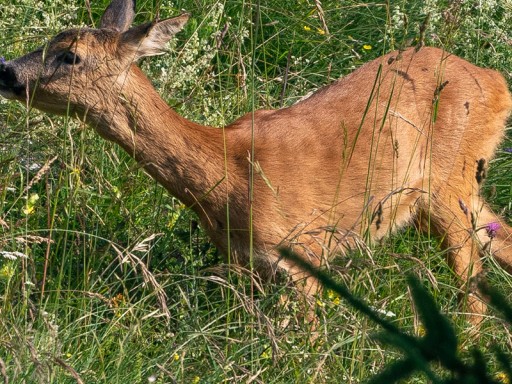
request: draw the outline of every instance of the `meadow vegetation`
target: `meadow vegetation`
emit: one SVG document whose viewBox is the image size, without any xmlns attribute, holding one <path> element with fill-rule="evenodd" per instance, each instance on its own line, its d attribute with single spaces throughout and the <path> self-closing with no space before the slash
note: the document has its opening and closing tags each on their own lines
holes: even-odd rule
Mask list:
<svg viewBox="0 0 512 384">
<path fill-rule="evenodd" d="M 0 382 L 9 383 L 362 383 L 403 356 L 396 347 L 380 343 L 374 336 L 383 330 L 329 289 L 316 301 L 320 321 L 316 342 L 311 342 L 309 327 L 302 325 L 300 305 L 281 306 L 281 295 L 295 295 L 284 276 L 274 283 L 262 282 L 250 272 L 226 265 L 200 227 L 194 215 L 158 185 L 123 150 L 99 138 L 90 128 L 69 118 L 56 118 L 0 98 Z M 254 109 L 284 107 L 388 51 L 420 43 L 442 47 L 478 65 L 499 69 L 512 84 L 512 0 L 403 0 L 383 2 L 297 0 L 287 1 L 139 0 L 136 23 L 176 15 L 185 10 L 193 15 L 186 27 L 169 46 L 169 53 L 140 63 L 164 99 L 185 118 L 219 127 Z M 463 359 L 478 346 L 495 382 L 506 382 L 506 375 L 492 348 L 512 349 L 511 330 L 499 311 L 490 310 L 478 338 L 473 337 L 458 305 L 459 285 L 438 242 L 409 228 L 378 244 L 356 250 L 330 264 L 327 273 L 401 330 L 415 336 L 425 332 L 412 302 L 406 274 L 417 276 L 455 327 L 459 338 L 458 350 Z M 9 60 L 33 49 L 64 28 L 97 23 L 108 0 L 75 1 L 65 0 L 0 0 L 0 56 Z M 495 210 L 512 220 L 512 144 L 506 139 L 490 168 L 484 192 Z M 510 300 L 512 279 L 490 258 L 485 261 L 489 282 Z M 431 380 L 419 373 L 406 381 L 421 384 Z M 442 367 L 432 367 L 439 377 L 450 377 Z"/>
</svg>

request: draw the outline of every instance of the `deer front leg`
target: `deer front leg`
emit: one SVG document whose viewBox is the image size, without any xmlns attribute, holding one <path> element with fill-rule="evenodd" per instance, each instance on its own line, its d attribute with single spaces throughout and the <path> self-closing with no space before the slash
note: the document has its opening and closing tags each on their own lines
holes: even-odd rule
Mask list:
<svg viewBox="0 0 512 384">
<path fill-rule="evenodd" d="M 292 282 L 297 294 L 299 302 L 299 307 L 298 320 L 309 328 L 312 336 L 311 341 L 316 340 L 316 330 L 318 326 L 319 320 L 315 310 L 316 306 L 316 298 L 322 291 L 321 282 L 298 264 L 302 262 L 309 263 L 313 268 L 317 268 L 321 265 L 319 259 L 306 256 L 304 252 L 298 252 L 295 248 L 291 254 L 288 250 L 284 252 L 285 257 L 281 257 L 278 267 L 286 272 Z M 287 295 L 281 296 L 281 300 L 287 307 L 290 299 Z M 285 327 L 289 324 L 289 319 L 281 323 L 281 327 Z M 298 263 L 295 258 L 301 260 Z"/>
</svg>

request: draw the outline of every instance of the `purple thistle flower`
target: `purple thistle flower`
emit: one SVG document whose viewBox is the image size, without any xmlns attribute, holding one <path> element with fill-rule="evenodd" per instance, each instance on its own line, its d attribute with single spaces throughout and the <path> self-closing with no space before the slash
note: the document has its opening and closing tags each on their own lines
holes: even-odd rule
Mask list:
<svg viewBox="0 0 512 384">
<path fill-rule="evenodd" d="M 4 57 L 0 57 L 0 65 L 2 65 L 6 63 L 6 61 Z"/>
<path fill-rule="evenodd" d="M 512 148 L 508 147 L 510 148 L 504 148 L 503 151 L 508 153 L 512 153 Z"/>
<path fill-rule="evenodd" d="M 497 222 L 491 222 L 486 225 L 486 231 L 489 238 L 492 239 L 496 237 L 497 232 L 501 227 L 501 225 Z"/>
</svg>

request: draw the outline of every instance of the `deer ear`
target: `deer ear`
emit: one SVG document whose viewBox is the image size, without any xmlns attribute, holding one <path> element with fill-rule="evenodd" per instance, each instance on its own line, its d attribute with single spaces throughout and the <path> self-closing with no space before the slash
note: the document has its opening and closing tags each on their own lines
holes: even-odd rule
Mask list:
<svg viewBox="0 0 512 384">
<path fill-rule="evenodd" d="M 145 24 L 132 28 L 122 34 L 121 39 L 121 44 L 123 48 L 129 47 L 129 51 L 134 51 L 134 61 L 144 57 L 158 55 L 165 53 L 165 47 L 167 42 L 177 33 L 181 31 L 191 15 L 184 14 L 177 17 Z"/>
<path fill-rule="evenodd" d="M 132 23 L 135 16 L 135 10 L 136 0 L 113 0 L 110 4 L 106 9 L 100 21 L 100 28 L 109 29 L 121 32 L 127 31 Z"/>
</svg>

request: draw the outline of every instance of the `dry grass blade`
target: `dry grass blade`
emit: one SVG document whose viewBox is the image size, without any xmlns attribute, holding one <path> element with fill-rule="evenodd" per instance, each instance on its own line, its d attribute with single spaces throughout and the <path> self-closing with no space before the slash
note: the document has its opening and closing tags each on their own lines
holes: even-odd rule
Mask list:
<svg viewBox="0 0 512 384">
<path fill-rule="evenodd" d="M 315 4 L 317 9 L 319 18 L 322 23 L 323 29 L 326 35 L 329 35 L 329 30 L 325 19 L 325 15 L 323 10 L 322 5 L 320 0 L 315 0 Z"/>
<path fill-rule="evenodd" d="M 58 156 L 54 156 L 54 157 L 46 162 L 37 173 L 33 179 L 26 185 L 23 191 L 24 194 L 47 173 L 50 169 L 51 164 L 58 158 Z"/>
<path fill-rule="evenodd" d="M 55 356 L 54 360 L 58 365 L 64 369 L 75 379 L 78 384 L 84 384 L 84 382 L 81 378 L 76 370 L 61 359 Z"/>
<path fill-rule="evenodd" d="M 244 276 L 250 279 L 253 288 L 263 295 L 265 291 L 260 277 L 250 270 L 237 265 L 219 265 L 219 266 L 208 268 L 205 272 L 215 273 L 206 277 L 204 279 L 220 285 L 228 289 L 232 292 L 246 312 L 256 317 L 261 328 L 265 329 L 273 351 L 273 356 L 277 356 L 279 351 L 278 340 L 275 333 L 274 322 L 258 305 L 254 305 L 252 294 L 246 294 L 227 279 L 223 277 L 227 275 L 228 271 L 242 277 Z"/>
<path fill-rule="evenodd" d="M 140 270 L 145 283 L 153 288 L 156 294 L 163 315 L 168 319 L 170 318 L 170 313 L 167 306 L 167 296 L 162 286 L 158 282 L 141 258 L 140 258 L 132 252 L 149 252 L 149 243 L 160 234 L 153 234 L 137 244 L 130 250 L 121 251 L 120 249 L 113 244 L 112 246 L 117 253 L 120 263 L 129 263 L 134 270 Z"/>
<path fill-rule="evenodd" d="M 8 375 L 7 377 L 6 367 L 5 363 L 1 357 L 0 359 L 0 373 L 3 377 L 4 381 L 4 384 L 8 384 L 9 382 Z"/>
<path fill-rule="evenodd" d="M 430 269 L 426 266 L 424 262 L 418 258 L 408 254 L 390 253 L 390 255 L 394 258 L 398 258 L 412 261 L 416 263 L 421 267 L 421 271 L 426 275 L 430 283 L 436 290 L 439 289 L 439 286 L 436 278 Z"/>
<path fill-rule="evenodd" d="M 42 237 L 33 235 L 26 235 L 22 237 L 15 237 L 16 242 L 22 244 L 26 245 L 31 244 L 43 244 L 41 243 L 50 244 L 55 242 L 49 238 Z"/>
</svg>

